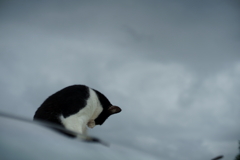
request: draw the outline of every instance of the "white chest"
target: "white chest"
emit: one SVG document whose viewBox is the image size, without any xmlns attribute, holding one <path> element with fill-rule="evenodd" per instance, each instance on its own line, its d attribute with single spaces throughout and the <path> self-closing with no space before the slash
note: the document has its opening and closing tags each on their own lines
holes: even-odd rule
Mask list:
<svg viewBox="0 0 240 160">
<path fill-rule="evenodd" d="M 89 93 L 90 95 L 87 101 L 87 102 L 86 106 L 77 113 L 65 118 L 62 115 L 60 118 L 62 122 L 65 127 L 66 128 L 73 131 L 81 133 L 86 133 L 86 125 L 87 125 L 91 128 L 93 128 L 95 126 L 95 122 L 94 121 L 99 115 L 102 111 L 103 109 L 95 92 L 91 89 L 89 89 Z"/>
</svg>

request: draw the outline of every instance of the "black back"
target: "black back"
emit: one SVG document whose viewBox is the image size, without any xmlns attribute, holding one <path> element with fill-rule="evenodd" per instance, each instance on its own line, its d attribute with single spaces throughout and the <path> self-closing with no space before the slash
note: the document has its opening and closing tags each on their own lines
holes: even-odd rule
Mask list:
<svg viewBox="0 0 240 160">
<path fill-rule="evenodd" d="M 85 107 L 87 99 L 88 99 L 89 95 L 89 89 L 87 86 L 81 85 L 73 85 L 68 87 L 67 87 L 59 91 L 47 98 L 37 110 L 34 116 L 34 120 L 38 120 L 47 121 L 58 124 L 62 125 L 59 118 L 61 114 L 65 118 L 73 114 L 77 113 L 81 109 Z"/>
</svg>

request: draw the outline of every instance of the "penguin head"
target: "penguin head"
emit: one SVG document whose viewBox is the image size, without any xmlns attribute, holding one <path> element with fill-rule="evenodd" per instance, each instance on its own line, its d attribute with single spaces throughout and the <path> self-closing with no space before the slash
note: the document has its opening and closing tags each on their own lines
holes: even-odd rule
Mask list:
<svg viewBox="0 0 240 160">
<path fill-rule="evenodd" d="M 95 119 L 95 124 L 98 125 L 102 125 L 108 117 L 114 114 L 116 114 L 120 112 L 121 112 L 121 108 L 117 106 L 112 105 L 110 106 L 106 109 L 107 108 L 104 108 L 100 115 Z"/>
</svg>

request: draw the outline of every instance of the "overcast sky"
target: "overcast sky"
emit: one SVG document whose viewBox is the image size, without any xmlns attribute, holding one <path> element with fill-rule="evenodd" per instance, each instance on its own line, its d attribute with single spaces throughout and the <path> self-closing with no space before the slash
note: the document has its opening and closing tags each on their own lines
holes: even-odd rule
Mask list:
<svg viewBox="0 0 240 160">
<path fill-rule="evenodd" d="M 240 97 L 240 3 L 236 0 L 151 0 L 145 1 L 141 0 L 65 1 L 0 1 L 0 111 L 31 118 L 36 110 L 48 96 L 65 87 L 74 84 L 84 84 L 98 90 L 106 95 L 112 103 L 121 107 L 123 111 L 119 114 L 111 117 L 101 126 L 89 130 L 90 135 L 95 135 L 111 143 L 133 148 L 153 155 L 163 160 L 179 160 L 192 159 L 197 160 L 210 159 L 218 155 L 224 155 L 226 160 L 232 160 L 238 152 L 238 140 L 240 140 Z"/>
</svg>

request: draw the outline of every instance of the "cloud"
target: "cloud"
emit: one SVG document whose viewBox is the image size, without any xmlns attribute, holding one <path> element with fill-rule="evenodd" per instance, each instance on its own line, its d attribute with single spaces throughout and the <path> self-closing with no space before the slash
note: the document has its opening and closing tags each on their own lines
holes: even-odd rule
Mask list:
<svg viewBox="0 0 240 160">
<path fill-rule="evenodd" d="M 238 78 L 240 73 L 237 64 L 225 70 L 200 80 L 188 70 L 180 65 L 173 64 L 169 65 L 150 63 L 136 63 L 132 62 L 119 69 L 115 70 L 113 75 L 114 79 L 107 85 L 100 84 L 99 86 L 104 86 L 105 91 L 111 90 L 105 94 L 110 95 L 111 99 L 119 101 L 117 104 L 123 108 L 123 112 L 115 117 L 111 117 L 109 121 L 114 121 L 106 129 L 104 124 L 101 128 L 106 131 L 110 129 L 119 132 L 120 139 L 112 139 L 112 141 L 122 144 L 129 144 L 141 150 L 148 151 L 159 156 L 174 152 L 169 158 L 178 156 L 191 150 L 192 154 L 187 156 L 197 159 L 199 154 L 209 154 L 209 157 L 219 154 L 224 153 L 224 155 L 228 155 L 234 151 L 236 141 L 239 137 L 239 129 L 237 129 L 239 118 L 236 104 L 240 104 L 236 99 L 239 88 Z M 100 135 L 110 136 L 111 133 L 99 131 Z M 232 146 L 226 150 L 220 149 L 222 145 Z M 111 93 L 116 93 L 119 97 L 111 97 Z M 189 143 L 187 146 L 195 146 L 192 148 L 181 148 Z M 206 144 L 211 144 L 213 147 L 206 146 Z M 122 86 L 117 88 L 113 86 Z M 128 135 L 123 138 L 122 135 Z M 194 148 L 199 149 L 196 152 Z"/>
</svg>

